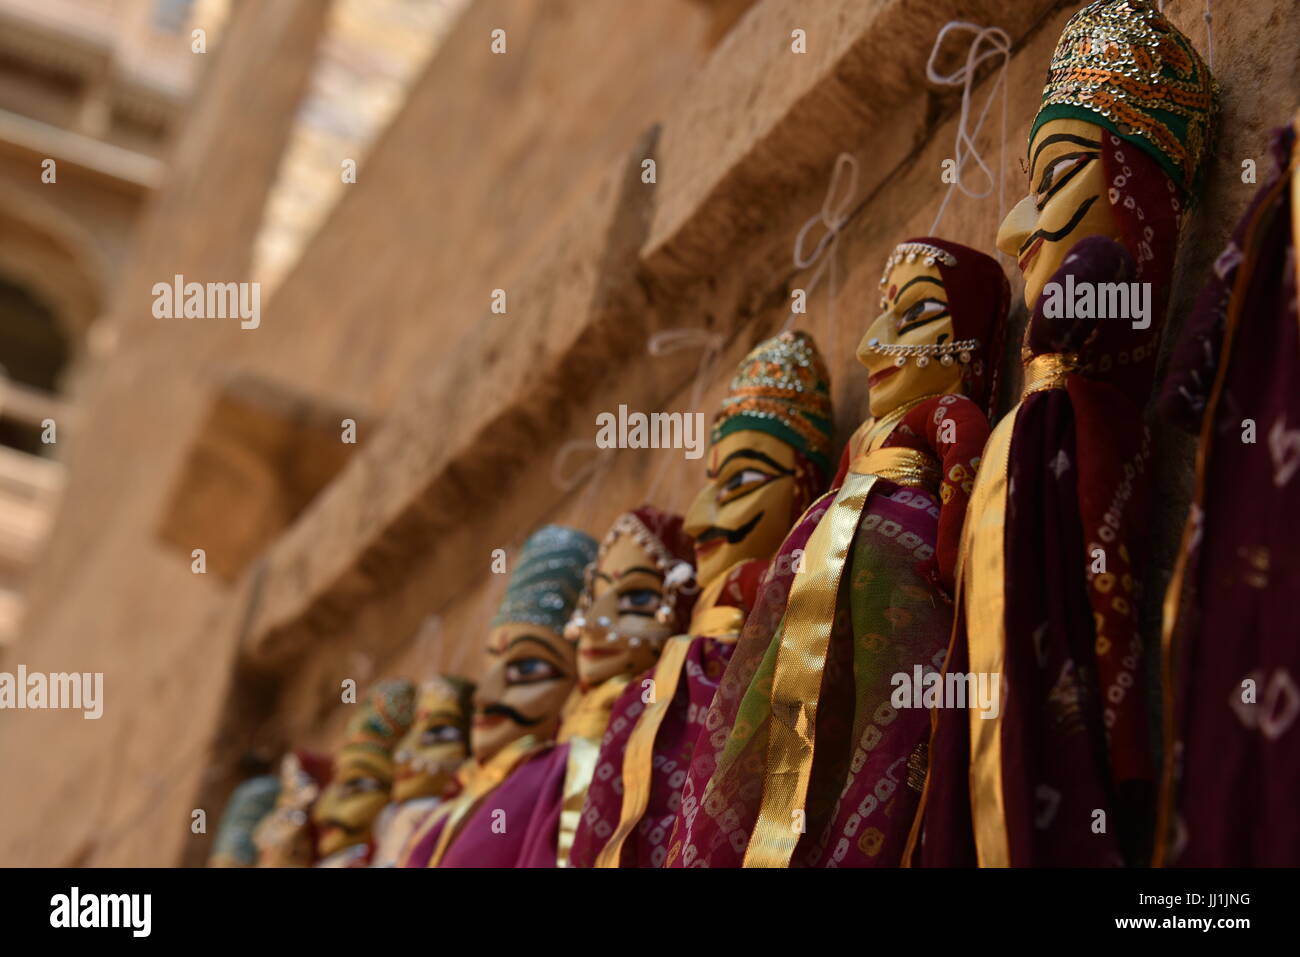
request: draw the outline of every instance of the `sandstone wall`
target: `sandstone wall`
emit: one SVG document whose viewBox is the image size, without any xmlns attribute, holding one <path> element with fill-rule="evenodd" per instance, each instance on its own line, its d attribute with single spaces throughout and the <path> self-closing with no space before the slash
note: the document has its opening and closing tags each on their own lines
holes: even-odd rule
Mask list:
<svg viewBox="0 0 1300 957">
<path fill-rule="evenodd" d="M 717 41 L 708 6 L 679 3 L 626 5 L 482 0 L 471 7 L 253 332 L 151 319 L 148 286 L 176 271 L 237 280 L 247 269 L 248 242 L 320 18 L 314 3 L 288 3 L 237 22 L 123 287 L 118 350 L 98 366 L 90 428 L 73 453 L 69 499 L 32 599 L 35 610 L 16 656 L 34 669 L 105 670 L 108 702 L 100 723 L 55 713 L 0 714 L 0 772 L 24 785 L 0 793 L 0 863 L 160 864 L 201 861 L 206 844 L 188 832 L 190 808 L 217 810 L 236 777 L 292 742 L 327 746 L 343 719 L 338 682 L 445 668 L 475 673 L 478 645 L 505 580 L 488 572 L 492 548 L 512 548 L 542 521 L 570 522 L 599 536 L 617 513 L 653 495 L 658 504 L 684 509 L 703 468 L 674 451 L 619 451 L 599 475 L 569 492 L 555 486 L 551 463 L 566 440 L 593 438 L 595 413 L 618 408 L 688 410 L 699 352 L 647 357 L 647 337 L 663 329 L 696 328 L 719 334 L 723 348 L 703 381 L 699 410 L 711 411 L 739 357 L 786 321 L 790 290 L 808 281 L 789 264 L 795 233 L 821 207 L 836 154 L 853 153 L 861 168 L 853 215 L 838 245 L 838 289 L 822 288 L 801 320 L 831 358 L 838 433 L 845 439 L 865 411 L 865 378 L 852 350 L 875 309 L 880 266 L 897 240 L 928 232 L 943 197 L 941 162 L 953 154 L 957 96 L 922 81 L 933 37 L 950 18 L 1003 26 L 1016 42 L 1008 79 L 1007 201 L 1025 189 L 1018 165 L 1052 46 L 1076 3 L 1053 0 L 871 0 L 758 0 Z M 215 396 L 236 372 L 357 416 L 367 435 L 334 477 L 230 583 L 190 574 L 186 557 L 159 539 L 158 525 Z M 1187 222 L 1170 333 L 1253 189 L 1238 176 L 1242 159 L 1264 162 L 1267 131 L 1293 114 L 1300 91 L 1300 27 L 1285 0 L 1216 4 L 1214 67 L 1223 89 L 1224 124 L 1205 200 Z M 1190 446 L 1153 422 L 1158 440 L 1158 528 L 1144 609 L 1150 641 L 1190 482 Z M 938 232 L 959 242 L 991 250 L 999 204 L 954 197 Z M 1201 2 L 1170 0 L 1168 13 L 1205 50 Z M 443 621 L 436 641 L 412 640 L 431 612 Z M 508 54 L 490 54 L 488 31 L 507 29 Z M 492 289 L 507 291 L 507 315 L 489 312 Z M 793 29 L 807 31 L 807 53 L 791 53 Z M 641 182 L 644 159 L 656 160 L 657 182 Z M 998 159 L 996 136 L 983 135 L 981 149 Z"/>
</svg>

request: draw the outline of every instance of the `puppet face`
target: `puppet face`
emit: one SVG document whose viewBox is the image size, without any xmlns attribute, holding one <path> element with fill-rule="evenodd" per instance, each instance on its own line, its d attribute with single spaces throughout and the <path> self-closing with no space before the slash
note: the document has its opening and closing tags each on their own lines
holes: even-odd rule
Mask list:
<svg viewBox="0 0 1300 957">
<path fill-rule="evenodd" d="M 317 851 L 321 858 L 344 848 L 370 841 L 372 823 L 389 800 L 392 784 L 393 766 L 389 757 L 368 750 L 344 748 L 336 758 L 333 779 L 313 809 L 312 818 L 318 827 Z"/>
<path fill-rule="evenodd" d="M 461 763 L 468 757 L 469 747 L 467 728 L 469 719 L 457 688 L 449 683 L 440 680 L 431 683 L 421 690 L 414 723 L 395 749 L 395 779 L 393 789 L 393 800 L 399 802 L 440 795 Z"/>
<path fill-rule="evenodd" d="M 912 399 L 930 395 L 962 392 L 961 363 L 957 356 L 909 356 L 900 364 L 895 356 L 876 347 L 894 345 L 917 346 L 951 344 L 955 338 L 947 294 L 938 265 L 928 265 L 920 259 L 913 262 L 901 261 L 890 271 L 883 288 L 885 311 L 872 323 L 858 348 L 857 357 L 869 370 L 869 405 L 871 416 L 878 418 Z"/>
<path fill-rule="evenodd" d="M 636 675 L 651 667 L 658 658 L 664 640 L 672 635 L 673 627 L 657 620 L 656 614 L 664 599 L 664 580 L 653 556 L 630 535 L 623 534 L 605 550 L 589 584 L 590 603 L 583 615 L 584 622 L 578 641 L 578 672 L 580 688 L 588 689 L 618 675 Z"/>
<path fill-rule="evenodd" d="M 690 507 L 685 520 L 684 530 L 694 538 L 698 582 L 704 588 L 742 559 L 769 559 L 779 548 L 795 516 L 795 448 L 773 436 L 753 429 L 728 434 L 711 446 L 707 458 L 707 482 Z"/>
<path fill-rule="evenodd" d="M 1025 302 L 1032 309 L 1042 291 L 1076 243 L 1088 236 L 1105 236 L 1122 243 L 1124 238 L 1110 203 L 1102 153 L 1105 131 L 1099 126 L 1077 119 L 1057 119 L 1042 124 L 1030 148 L 1030 193 L 1011 210 L 998 231 L 997 247 L 1017 260 L 1025 281 Z"/>
<path fill-rule="evenodd" d="M 528 733 L 545 740 L 553 736 L 559 724 L 561 708 L 575 681 L 575 648 L 556 632 L 543 626 L 526 623 L 505 623 L 494 628 L 490 634 L 485 655 L 484 676 L 475 693 L 471 748 L 474 757 L 481 765 L 510 743 Z"/>
</svg>

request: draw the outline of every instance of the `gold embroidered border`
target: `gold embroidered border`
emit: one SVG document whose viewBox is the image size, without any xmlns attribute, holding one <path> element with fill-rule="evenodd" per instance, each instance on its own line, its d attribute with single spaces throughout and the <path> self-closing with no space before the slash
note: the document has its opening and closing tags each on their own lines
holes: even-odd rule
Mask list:
<svg viewBox="0 0 1300 957">
<path fill-rule="evenodd" d="M 998 423 L 987 442 L 963 529 L 965 611 L 970 673 L 997 674 L 1004 680 L 1005 633 L 1005 543 L 1009 450 L 1020 405 Z M 970 786 L 971 808 L 978 863 L 982 867 L 1007 867 L 1011 862 L 1006 828 L 1001 749 L 1005 701 L 996 718 L 986 719 L 973 707 L 969 712 L 971 747 Z M 999 682 L 1007 694 L 1005 680 Z"/>
<path fill-rule="evenodd" d="M 850 473 L 806 545 L 804 569 L 796 574 L 778 637 L 779 643 L 771 692 L 771 716 L 763 791 L 758 818 L 744 858 L 744 867 L 788 867 L 803 828 L 796 826 L 796 814 L 804 811 L 814 752 L 816 716 L 841 579 L 863 509 L 878 476 Z"/>
<path fill-rule="evenodd" d="M 692 639 L 691 635 L 679 635 L 667 642 L 653 673 L 655 699 L 640 715 L 628 741 L 623 760 L 622 775 L 624 791 L 619 824 L 596 859 L 595 866 L 602 868 L 618 868 L 623 845 L 643 816 L 648 805 L 653 767 L 653 750 L 658 731 L 675 695 Z"/>
</svg>

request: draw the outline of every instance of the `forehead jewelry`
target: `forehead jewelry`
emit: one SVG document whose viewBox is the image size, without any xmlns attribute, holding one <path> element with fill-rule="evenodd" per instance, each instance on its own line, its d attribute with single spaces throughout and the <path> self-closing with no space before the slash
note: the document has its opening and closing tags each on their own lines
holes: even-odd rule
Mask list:
<svg viewBox="0 0 1300 957">
<path fill-rule="evenodd" d="M 577 608 L 565 627 L 564 634 L 567 639 L 577 642 L 586 626 L 596 570 L 613 544 L 623 535 L 630 535 L 651 557 L 664 582 L 664 591 L 662 601 L 655 614 L 656 620 L 663 624 L 669 624 L 674 620 L 677 592 L 694 578 L 694 572 L 689 563 L 676 558 L 653 532 L 634 514 L 629 512 L 619 516 L 600 545 L 596 559 L 585 570 L 585 586 L 579 598 Z M 595 624 L 607 631 L 607 640 L 614 641 L 620 636 L 609 629 L 611 621 L 603 615 Z M 643 639 L 631 638 L 630 643 L 636 646 Z"/>
<path fill-rule="evenodd" d="M 951 366 L 955 359 L 965 366 L 972 362 L 973 354 L 981 346 L 977 339 L 958 340 L 941 344 L 885 344 L 880 342 L 878 338 L 872 338 L 867 344 L 867 348 L 879 355 L 894 357 L 894 364 L 899 367 L 906 365 L 909 358 L 914 358 L 918 367 L 924 367 L 928 365 L 932 357 L 936 357 L 942 366 Z"/>
</svg>

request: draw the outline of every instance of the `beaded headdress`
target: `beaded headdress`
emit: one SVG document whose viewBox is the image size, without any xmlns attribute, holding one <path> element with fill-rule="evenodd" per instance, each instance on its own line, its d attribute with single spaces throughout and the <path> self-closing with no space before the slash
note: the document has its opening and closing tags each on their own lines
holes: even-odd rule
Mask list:
<svg viewBox="0 0 1300 957">
<path fill-rule="evenodd" d="M 492 622 L 492 627 L 512 623 L 531 623 L 561 634 L 582 589 L 584 570 L 596 557 L 597 545 L 594 539 L 582 532 L 562 526 L 548 525 L 535 532 L 522 547 L 505 596 Z"/>
<path fill-rule="evenodd" d="M 373 753 L 388 758 L 397 742 L 406 732 L 414 721 L 415 686 L 405 679 L 390 679 L 379 683 L 371 688 L 359 711 L 349 722 L 345 738 L 336 758 L 341 758 L 350 753 L 361 752 Z"/>
<path fill-rule="evenodd" d="M 253 839 L 253 833 L 259 823 L 274 810 L 281 784 L 275 775 L 263 775 L 246 780 L 236 787 L 227 804 L 218 827 L 209 861 L 212 866 L 254 867 L 257 862 L 258 850 Z"/>
<path fill-rule="evenodd" d="M 787 331 L 756 346 L 740 364 L 713 424 L 711 442 L 716 443 L 727 435 L 737 431 L 756 430 L 771 434 L 802 452 L 826 474 L 830 474 L 830 454 L 833 431 L 829 376 L 826 365 L 812 338 L 802 331 Z"/>
<path fill-rule="evenodd" d="M 1097 0 L 1077 12 L 1067 23 L 1051 60 L 1041 106 L 1030 132 L 1030 143 L 1041 125 L 1053 119 L 1075 118 L 1103 126 L 1150 154 L 1189 200 L 1196 195 L 1214 125 L 1217 91 L 1208 68 L 1188 39 L 1148 0 Z"/>
<path fill-rule="evenodd" d="M 576 642 L 587 623 L 586 617 L 591 604 L 596 571 L 608 550 L 623 536 L 631 536 L 650 556 L 664 581 L 663 599 L 655 614 L 660 624 L 672 624 L 678 632 L 685 631 L 698 591 L 695 587 L 694 542 L 684 531 L 683 517 L 662 511 L 649 504 L 618 516 L 602 541 L 597 558 L 587 567 L 583 593 L 565 631 L 566 638 Z"/>
</svg>

